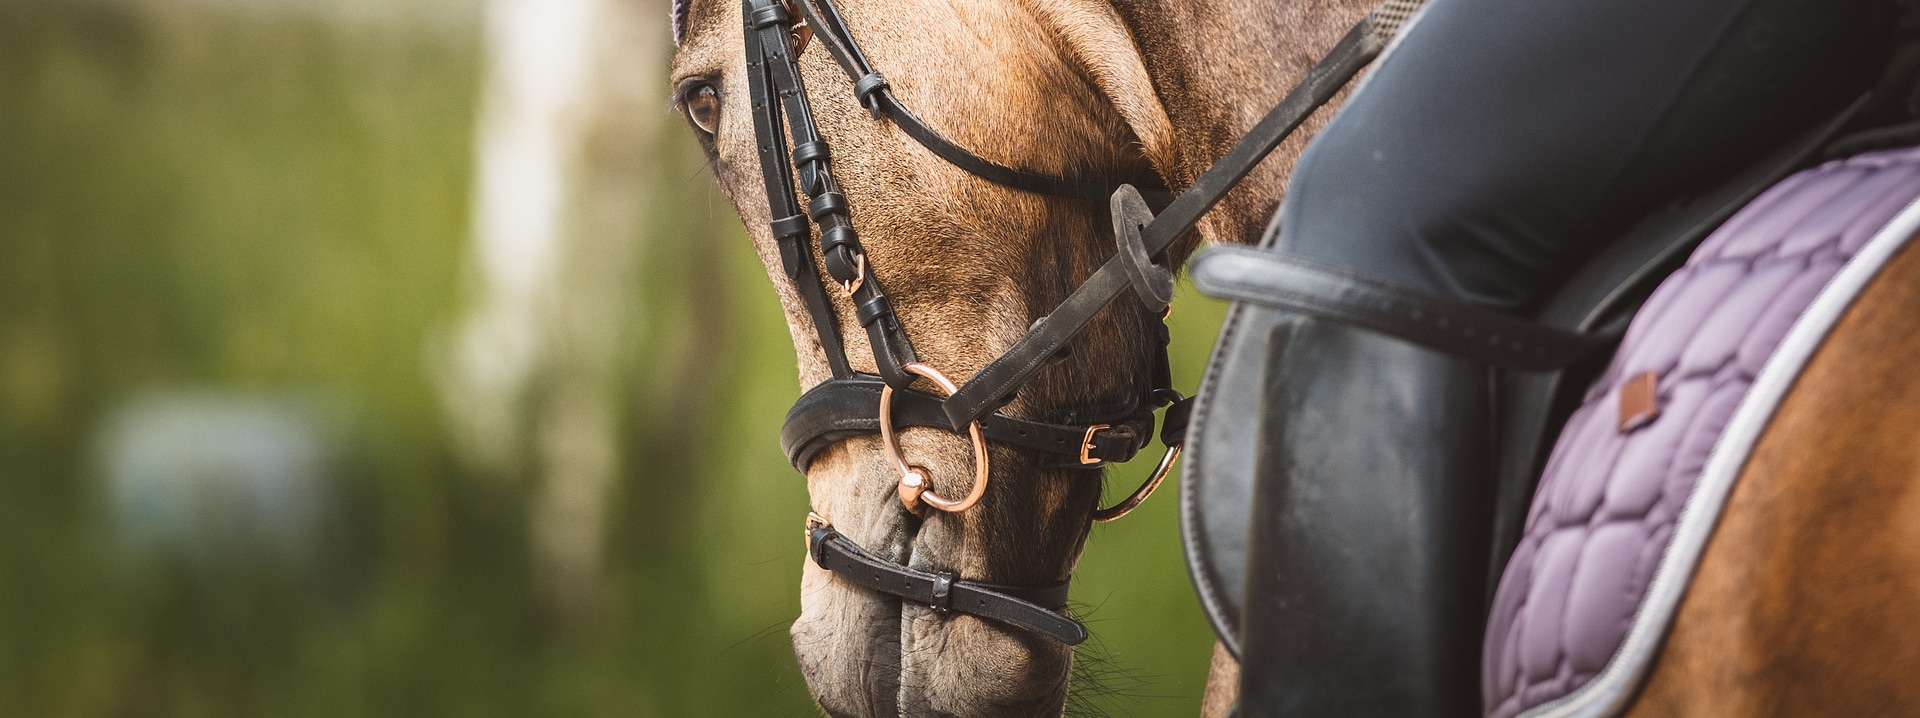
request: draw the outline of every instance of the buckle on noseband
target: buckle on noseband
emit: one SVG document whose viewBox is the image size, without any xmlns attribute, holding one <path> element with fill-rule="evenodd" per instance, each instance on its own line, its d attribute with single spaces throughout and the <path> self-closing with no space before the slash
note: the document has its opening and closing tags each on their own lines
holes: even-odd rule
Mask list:
<svg viewBox="0 0 1920 718">
<path fill-rule="evenodd" d="M 1090 456 L 1090 452 L 1095 448 L 1093 440 L 1097 432 L 1111 428 L 1110 424 L 1095 424 L 1088 427 L 1080 448 L 1078 458 L 1081 465 L 1092 465 L 1101 464 L 1104 460 Z"/>
<path fill-rule="evenodd" d="M 930 490 L 930 476 L 926 469 L 908 464 L 899 445 L 892 419 L 893 387 L 889 385 L 882 387 L 878 417 L 878 421 L 884 447 L 900 474 L 899 497 L 906 508 L 917 513 L 922 503 L 946 512 L 961 512 L 973 506 L 984 494 L 990 473 L 988 448 L 980 423 L 976 421 L 970 423 L 968 429 L 974 453 L 975 475 L 972 488 L 968 495 L 958 501 L 943 497 Z M 932 380 L 949 397 L 958 387 L 940 371 L 919 361 L 901 365 L 900 370 Z"/>
<path fill-rule="evenodd" d="M 808 554 L 814 557 L 815 562 L 819 563 L 821 559 L 817 554 L 820 548 L 820 544 L 817 540 L 817 534 L 823 529 L 831 529 L 831 522 L 816 512 L 809 511 L 806 518 L 804 536 Z"/>
<path fill-rule="evenodd" d="M 792 19 L 785 5 L 769 5 L 753 10 L 749 18 L 750 26 L 756 29 L 764 28 L 773 25 L 789 24 Z"/>
</svg>

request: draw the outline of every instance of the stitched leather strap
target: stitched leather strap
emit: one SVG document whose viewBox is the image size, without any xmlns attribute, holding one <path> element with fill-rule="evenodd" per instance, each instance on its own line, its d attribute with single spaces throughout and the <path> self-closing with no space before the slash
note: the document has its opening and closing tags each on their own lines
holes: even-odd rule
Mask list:
<svg viewBox="0 0 1920 718">
<path fill-rule="evenodd" d="M 1454 300 L 1418 293 L 1374 279 L 1357 276 L 1288 257 L 1274 251 L 1243 247 L 1214 247 L 1192 262 L 1192 277 L 1198 289 L 1211 296 L 1244 301 L 1349 323 L 1445 352 L 1519 370 L 1542 371 L 1562 368 L 1618 340 L 1617 336 L 1574 332 L 1489 311 Z"/>
<path fill-rule="evenodd" d="M 908 568 L 872 555 L 827 525 L 809 531 L 809 552 L 816 564 L 859 586 L 934 608 L 937 612 L 955 611 L 1037 632 L 1071 646 L 1083 642 L 1088 634 L 1083 624 L 1056 611 L 1066 605 L 1069 586 L 1068 580 L 1045 586 L 1023 587 L 962 580 L 949 573 L 935 573 Z"/>
<path fill-rule="evenodd" d="M 1167 407 L 1160 434 L 1162 445 L 1170 447 L 1184 445 L 1186 433 L 1189 428 L 1195 397 L 1184 397 L 1173 402 Z"/>
<path fill-rule="evenodd" d="M 810 224 L 800 207 L 793 188 L 792 168 L 781 155 L 777 143 L 759 142 L 760 166 L 773 220 L 771 226 L 781 257 L 783 270 L 799 292 L 815 327 L 833 376 L 848 376 L 852 373 L 838 329 L 837 317 L 812 257 Z M 753 119 L 757 137 L 783 137 L 779 105 L 762 100 L 773 95 L 773 84 L 760 35 L 749 28 L 745 34 L 749 90 L 756 103 Z"/>
<path fill-rule="evenodd" d="M 801 0 L 795 3 L 802 15 L 852 82 L 856 98 L 877 117 L 887 117 L 907 135 L 937 156 L 970 173 L 994 183 L 1024 191 L 1053 196 L 1105 202 L 1117 187 L 1111 183 L 1075 180 L 1016 169 L 984 158 L 948 140 L 907 109 L 893 94 L 891 86 L 873 67 L 852 37 L 832 0 Z M 1141 190 L 1147 201 L 1155 206 L 1165 206 L 1172 201 L 1172 193 L 1162 186 Z"/>
<path fill-rule="evenodd" d="M 820 275 L 809 266 L 796 275 L 788 254 L 800 255 L 798 264 L 812 265 L 813 252 L 806 245 L 806 233 L 792 233 L 799 210 L 794 184 L 809 197 L 808 214 L 821 230 L 821 263 L 834 280 L 850 288 L 859 323 L 865 328 L 880 376 L 898 388 L 904 388 L 914 380 L 899 367 L 917 361 L 911 341 L 890 304 L 881 283 L 865 268 L 865 256 L 829 162 L 830 148 L 818 132 L 790 36 L 791 20 L 781 0 L 742 0 L 750 95 L 763 180 L 773 215 L 781 218 L 773 228 L 777 236 L 788 233 L 781 243 L 783 262 L 806 302 L 829 361 L 838 377 L 850 374 L 838 325 Z M 788 156 L 786 138 L 791 134 L 793 154 Z"/>
<path fill-rule="evenodd" d="M 1397 23 L 1376 25 L 1372 15 L 1361 20 L 1308 74 L 1289 94 L 1141 232 L 1141 241 L 1149 257 L 1164 253 L 1317 108 L 1325 103 L 1381 52 Z M 1127 259 L 1117 256 L 1108 260 L 1056 309 L 1004 354 L 982 369 L 944 403 L 952 425 L 961 426 L 1001 406 L 1119 294 L 1131 286 Z"/>
<path fill-rule="evenodd" d="M 1099 468 L 1108 463 L 1128 462 L 1149 443 L 1154 421 L 1150 406 L 1120 417 L 1081 424 L 1058 424 L 1019 419 L 997 413 L 981 418 L 982 431 L 989 440 L 1045 453 L 1042 466 L 1049 468 Z M 884 384 L 878 377 L 863 374 L 844 379 L 831 379 L 806 392 L 789 411 L 781 433 L 782 447 L 794 467 L 803 472 L 817 453 L 847 437 L 878 434 L 877 404 Z M 896 427 L 916 426 L 951 430 L 938 398 L 912 390 L 895 392 L 893 417 Z M 1082 447 L 1095 464 L 1080 461 Z"/>
</svg>

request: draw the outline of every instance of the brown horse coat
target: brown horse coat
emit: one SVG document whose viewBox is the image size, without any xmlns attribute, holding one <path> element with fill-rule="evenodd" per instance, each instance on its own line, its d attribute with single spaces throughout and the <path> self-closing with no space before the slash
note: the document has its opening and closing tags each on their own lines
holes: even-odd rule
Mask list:
<svg viewBox="0 0 1920 718">
<path fill-rule="evenodd" d="M 1920 710 L 1920 480 L 1920 293 L 1920 251 L 1910 243 L 1857 299 L 1804 370 L 1761 437 L 1738 480 L 1655 667 L 1632 712 L 1644 716 L 1906 715 Z"/>
</svg>

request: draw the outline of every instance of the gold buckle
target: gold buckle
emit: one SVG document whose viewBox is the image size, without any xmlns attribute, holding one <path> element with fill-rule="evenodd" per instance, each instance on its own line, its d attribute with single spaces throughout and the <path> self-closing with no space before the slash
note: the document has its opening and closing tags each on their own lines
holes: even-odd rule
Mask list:
<svg viewBox="0 0 1920 718">
<path fill-rule="evenodd" d="M 1088 428 L 1079 451 L 1079 460 L 1082 465 L 1090 465 L 1102 463 L 1102 460 L 1090 456 L 1090 452 L 1094 449 L 1093 440 L 1095 433 L 1112 427 L 1108 424 L 1096 424 Z"/>
<path fill-rule="evenodd" d="M 807 515 L 805 529 L 803 532 L 804 544 L 808 553 L 812 552 L 812 536 L 814 531 L 822 527 L 831 527 L 830 521 L 824 517 L 810 510 Z"/>
<path fill-rule="evenodd" d="M 854 279 L 840 283 L 847 294 L 851 295 L 856 292 L 863 286 L 866 275 L 866 260 L 864 252 L 856 255 L 856 275 Z"/>
</svg>

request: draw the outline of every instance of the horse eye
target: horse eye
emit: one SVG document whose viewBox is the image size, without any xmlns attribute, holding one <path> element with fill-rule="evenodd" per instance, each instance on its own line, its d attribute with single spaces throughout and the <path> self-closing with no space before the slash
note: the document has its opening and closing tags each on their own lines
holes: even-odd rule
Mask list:
<svg viewBox="0 0 1920 718">
<path fill-rule="evenodd" d="M 713 86 L 703 84 L 690 89 L 685 93 L 684 106 L 686 114 L 696 127 L 709 135 L 716 134 L 720 112 L 720 101 Z"/>
</svg>

